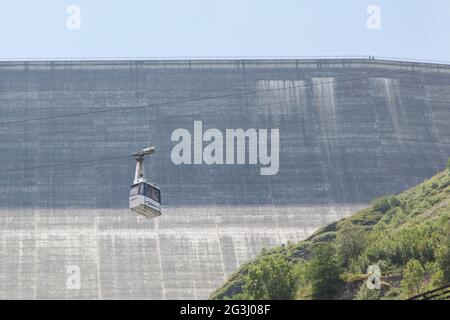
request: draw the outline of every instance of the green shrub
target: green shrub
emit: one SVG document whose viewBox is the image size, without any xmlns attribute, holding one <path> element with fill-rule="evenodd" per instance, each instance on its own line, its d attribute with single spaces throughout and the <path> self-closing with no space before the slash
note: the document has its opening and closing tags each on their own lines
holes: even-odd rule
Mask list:
<svg viewBox="0 0 450 320">
<path fill-rule="evenodd" d="M 434 262 L 430 262 L 425 265 L 425 270 L 427 275 L 428 283 L 425 289 L 425 291 L 430 291 L 448 284 L 444 279 L 445 277 L 440 265 L 438 261 L 432 261 Z"/>
<path fill-rule="evenodd" d="M 450 243 L 450 221 L 447 221 L 443 222 L 442 230 L 444 235 L 449 241 L 448 243 Z"/>
<path fill-rule="evenodd" d="M 247 278 L 242 296 L 252 300 L 289 300 L 294 299 L 299 285 L 299 276 L 298 269 L 294 262 L 289 262 L 281 256 L 270 255 L 264 257 L 259 261 L 249 267 Z"/>
<path fill-rule="evenodd" d="M 423 225 L 400 230 L 396 233 L 380 232 L 370 234 L 367 240 L 368 245 L 364 252 L 367 257 L 367 261 L 374 263 L 381 260 L 385 260 L 394 266 L 404 266 L 410 259 L 415 259 L 425 263 L 435 258 L 435 249 L 442 241 L 442 236 L 439 235 L 434 227 L 430 225 Z"/>
<path fill-rule="evenodd" d="M 340 276 L 343 271 L 339 263 L 337 256 L 336 251 L 332 245 L 323 243 L 318 245 L 313 249 L 311 258 L 306 267 L 306 277 L 312 288 L 312 297 L 315 299 L 332 299 L 344 285 L 344 283 Z"/>
<path fill-rule="evenodd" d="M 314 237 L 313 241 L 314 243 L 319 242 L 330 242 L 336 239 L 336 232 L 325 232 L 320 234 L 315 237 Z"/>
<path fill-rule="evenodd" d="M 450 173 L 450 159 L 449 157 L 447 167 L 447 171 L 449 171 Z"/>
<path fill-rule="evenodd" d="M 367 287 L 367 283 L 365 282 L 363 282 L 357 292 L 354 298 L 354 300 L 379 300 L 380 298 L 380 290 L 372 290 Z"/>
<path fill-rule="evenodd" d="M 358 257 L 363 250 L 365 245 L 366 232 L 364 228 L 350 224 L 345 224 L 339 231 L 336 239 L 338 256 L 345 267 L 349 266 L 350 261 Z"/>
<path fill-rule="evenodd" d="M 383 197 L 375 199 L 372 203 L 373 210 L 378 212 L 385 213 L 389 211 L 391 209 L 395 207 L 399 207 L 401 204 L 400 200 L 398 200 L 398 198 L 394 196 L 386 196 L 388 197 Z"/>
<path fill-rule="evenodd" d="M 437 257 L 437 261 L 442 271 L 443 281 L 447 283 L 450 283 L 450 245 L 446 244 L 439 248 L 436 255 Z"/>
<path fill-rule="evenodd" d="M 402 277 L 401 286 L 405 293 L 407 297 L 421 293 L 423 286 L 423 282 L 425 271 L 419 260 L 413 260 L 408 261 L 402 273 Z"/>
</svg>

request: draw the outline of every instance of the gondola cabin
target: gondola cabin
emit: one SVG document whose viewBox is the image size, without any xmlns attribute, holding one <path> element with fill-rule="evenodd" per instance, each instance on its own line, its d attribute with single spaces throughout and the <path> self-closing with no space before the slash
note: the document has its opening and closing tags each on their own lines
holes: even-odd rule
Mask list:
<svg viewBox="0 0 450 320">
<path fill-rule="evenodd" d="M 131 210 L 136 212 L 149 218 L 157 217 L 161 215 L 161 193 L 160 188 L 156 185 L 147 180 L 139 179 L 139 181 L 131 186 L 130 191 L 130 198 L 129 196 L 130 208 Z"/>
</svg>

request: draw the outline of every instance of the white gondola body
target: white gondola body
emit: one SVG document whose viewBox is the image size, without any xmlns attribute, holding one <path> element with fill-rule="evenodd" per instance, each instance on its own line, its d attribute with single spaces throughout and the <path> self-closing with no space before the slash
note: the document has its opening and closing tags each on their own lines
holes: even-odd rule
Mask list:
<svg viewBox="0 0 450 320">
<path fill-rule="evenodd" d="M 131 210 L 145 216 L 149 218 L 153 218 L 157 217 L 161 215 L 161 207 L 160 190 L 158 186 L 154 184 L 147 180 L 142 180 L 137 183 L 131 186 L 130 193 L 129 202 Z M 146 191 L 149 190 L 149 192 Z"/>
</svg>

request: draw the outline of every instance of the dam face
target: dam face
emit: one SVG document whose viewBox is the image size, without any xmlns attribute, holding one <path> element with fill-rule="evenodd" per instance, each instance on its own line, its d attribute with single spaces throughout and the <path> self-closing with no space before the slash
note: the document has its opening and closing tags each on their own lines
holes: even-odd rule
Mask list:
<svg viewBox="0 0 450 320">
<path fill-rule="evenodd" d="M 369 60 L 182 60 L 178 61 L 92 61 L 0 62 L 0 299 L 82 298 L 93 299 L 204 299 L 240 265 L 256 256 L 264 248 L 303 239 L 322 226 L 352 213 L 378 196 L 397 193 L 415 185 L 444 168 L 450 153 L 450 66 L 417 63 Z M 171 150 L 178 142 L 170 140 L 174 131 L 182 128 L 194 135 L 194 121 L 201 121 L 204 132 L 212 127 L 225 134 L 227 129 L 279 129 L 279 171 L 273 175 L 261 175 L 261 164 L 249 164 L 249 153 L 244 164 L 174 164 Z M 128 192 L 134 176 L 134 159 L 129 155 L 152 143 L 158 151 L 145 162 L 148 176 L 162 188 L 163 216 L 150 221 L 128 210 Z M 275 145 L 268 144 L 269 155 Z"/>
</svg>

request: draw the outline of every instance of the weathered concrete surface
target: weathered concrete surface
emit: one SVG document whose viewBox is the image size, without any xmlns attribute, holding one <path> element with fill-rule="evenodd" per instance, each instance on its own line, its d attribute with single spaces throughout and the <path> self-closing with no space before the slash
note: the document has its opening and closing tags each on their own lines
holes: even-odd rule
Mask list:
<svg viewBox="0 0 450 320">
<path fill-rule="evenodd" d="M 252 258 L 264 247 L 302 239 L 320 226 L 349 214 L 376 196 L 398 192 L 416 184 L 443 168 L 450 153 L 450 68 L 445 66 L 366 60 L 256 61 L 14 62 L 0 64 L 0 298 L 204 298 L 240 264 Z M 175 166 L 170 159 L 172 131 L 178 128 L 192 129 L 194 120 L 202 120 L 205 128 L 280 128 L 280 172 L 275 176 L 260 176 L 258 166 Z M 128 188 L 133 176 L 133 159 L 86 163 L 89 159 L 126 156 L 150 142 L 156 143 L 160 151 L 151 161 L 152 178 L 163 188 L 164 215 L 153 222 L 136 217 L 126 209 Z M 69 289 L 67 268 L 73 264 L 81 268 L 81 289 Z M 257 93 L 200 101 L 195 98 L 239 93 L 248 91 Z M 66 166 L 41 167 L 65 161 L 76 163 Z M 131 107 L 157 103 L 161 105 L 137 109 Z M 124 109 L 107 112 L 91 113 L 117 107 Z M 22 167 L 40 167 L 32 170 L 12 170 Z M 167 103 L 181 99 L 187 101 L 177 104 Z"/>
<path fill-rule="evenodd" d="M 340 218 L 349 213 L 353 206 L 347 207 L 312 207 L 300 209 L 296 207 L 272 208 L 226 207 L 166 208 L 162 219 L 150 220 L 132 215 L 126 210 L 106 209 L 96 210 L 24 210 L 10 214 L 2 212 L 0 231 L 1 285 L 0 298 L 70 298 L 139 299 L 143 298 L 188 299 L 205 298 L 239 266 L 259 253 L 262 248 L 303 239 L 323 224 Z M 81 267 L 81 290 L 70 290 L 66 285 L 68 277 L 67 269 L 74 265 Z"/>
</svg>

